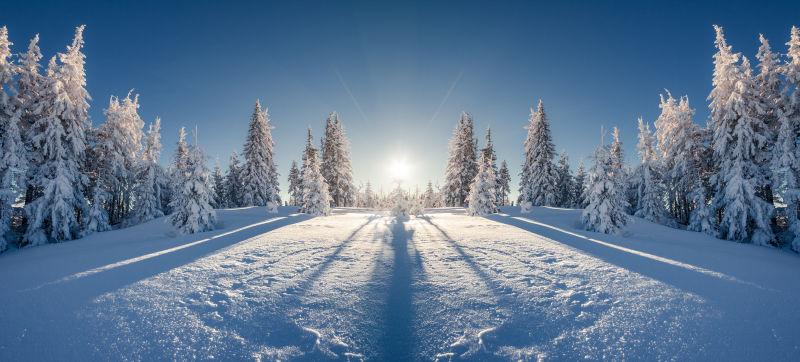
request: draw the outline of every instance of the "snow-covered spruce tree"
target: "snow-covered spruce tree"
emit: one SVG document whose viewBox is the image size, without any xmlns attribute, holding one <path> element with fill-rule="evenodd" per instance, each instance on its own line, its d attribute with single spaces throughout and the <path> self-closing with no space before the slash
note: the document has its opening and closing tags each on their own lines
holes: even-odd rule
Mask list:
<svg viewBox="0 0 800 362">
<path fill-rule="evenodd" d="M 684 96 L 678 102 L 668 91 L 666 95 L 661 95 L 660 102 L 661 113 L 655 123 L 655 134 L 658 141 L 658 154 L 663 171 L 662 178 L 666 194 L 667 210 L 674 220 L 683 225 L 689 224 L 691 216 L 697 206 L 702 204 L 691 195 L 705 194 L 703 183 L 701 166 L 704 149 L 703 131 L 693 122 L 694 110 L 690 107 L 688 98 Z"/>
<path fill-rule="evenodd" d="M 482 216 L 498 212 L 496 201 L 496 177 L 492 165 L 491 154 L 485 152 L 481 154 L 479 169 L 470 187 L 470 192 L 468 198 L 468 203 L 467 214 L 473 216 Z"/>
<path fill-rule="evenodd" d="M 491 129 L 487 127 L 485 139 L 485 145 L 482 151 L 486 156 L 490 160 L 492 169 L 496 178 L 495 183 L 495 205 L 500 205 L 502 200 L 502 195 L 500 195 L 497 185 L 500 183 L 500 179 L 499 170 L 497 166 L 497 160 L 496 153 L 494 149 L 491 134 Z"/>
<path fill-rule="evenodd" d="M 469 191 L 469 187 L 477 172 L 477 150 L 474 137 L 474 129 L 472 117 L 463 111 L 449 143 L 449 156 L 445 174 L 444 197 L 444 201 L 447 206 L 465 206 L 466 201 Z"/>
<path fill-rule="evenodd" d="M 638 122 L 639 135 L 637 147 L 640 157 L 640 163 L 635 170 L 633 177 L 634 183 L 636 190 L 636 199 L 637 203 L 634 209 L 634 215 L 649 221 L 657 223 L 667 223 L 667 217 L 664 202 L 664 191 L 661 181 L 655 147 L 655 141 L 649 126 L 639 117 Z"/>
<path fill-rule="evenodd" d="M 303 187 L 301 212 L 317 216 L 330 214 L 330 196 L 328 190 L 328 186 L 321 173 L 320 166 L 320 162 L 317 149 L 313 147 L 313 142 L 310 127 L 308 131 L 309 139 L 303 158 L 304 160 L 302 186 Z"/>
<path fill-rule="evenodd" d="M 224 179 L 219 161 L 217 160 L 214 170 L 212 174 L 213 205 L 216 208 L 225 208 L 227 204 L 226 196 L 227 196 Z"/>
<path fill-rule="evenodd" d="M 141 157 L 136 172 L 136 185 L 134 189 L 134 198 L 135 202 L 133 218 L 137 223 L 141 223 L 149 221 L 156 218 L 164 216 L 164 212 L 162 206 L 162 186 L 166 181 L 164 178 L 164 172 L 158 162 L 160 157 L 161 147 L 160 125 L 161 121 L 160 118 L 156 118 L 154 122 L 150 123 Z"/>
<path fill-rule="evenodd" d="M 720 216 L 719 223 L 720 236 L 726 239 L 742 242 L 749 241 L 755 244 L 766 245 L 772 241 L 773 237 L 770 225 L 772 207 L 756 194 L 764 178 L 760 173 L 762 169 L 757 163 L 760 151 L 767 141 L 763 134 L 765 126 L 756 113 L 756 91 L 748 59 L 744 57 L 741 66 L 737 65 L 740 54 L 734 54 L 725 41 L 722 28 L 715 25 L 717 35 L 716 44 L 718 51 L 714 56 L 715 66 L 712 91 L 709 96 L 711 113 L 709 127 L 713 133 L 711 144 L 713 150 L 716 173 L 714 177 L 715 193 L 712 205 Z"/>
<path fill-rule="evenodd" d="M 510 183 L 511 179 L 507 164 L 505 160 L 503 160 L 499 169 L 497 177 L 497 185 L 498 205 L 509 205 Z"/>
<path fill-rule="evenodd" d="M 541 99 L 535 112 L 532 108 L 527 131 L 527 137 L 524 144 L 524 162 L 521 173 L 520 194 L 518 202 L 523 212 L 530 212 L 533 206 L 554 206 L 556 202 L 556 190 L 557 174 L 553 161 L 555 153 L 547 117 L 544 110 L 543 103 Z"/>
<path fill-rule="evenodd" d="M 410 215 L 410 211 L 411 205 L 407 193 L 401 186 L 398 181 L 397 187 L 393 190 L 389 196 L 391 203 L 391 207 L 390 211 L 392 216 L 402 218 L 406 217 Z"/>
<path fill-rule="evenodd" d="M 115 225 L 125 220 L 132 208 L 136 169 L 139 165 L 143 134 L 142 131 L 144 123 L 138 113 L 138 95 L 132 97 L 130 92 L 122 101 L 113 95 L 110 99 L 109 106 L 105 111 L 106 121 L 98 128 L 96 145 L 93 153 L 96 158 L 94 162 L 97 166 L 97 184 L 108 196 L 105 206 L 110 224 Z"/>
<path fill-rule="evenodd" d="M 59 53 L 60 66 L 56 64 L 56 58 L 52 58 L 48 66 L 46 86 L 42 96 L 42 113 L 29 130 L 33 147 L 41 150 L 41 158 L 32 171 L 30 183 L 41 192 L 41 196 L 26 205 L 28 225 L 24 240 L 33 245 L 43 244 L 50 240 L 61 241 L 74 239 L 81 234 L 82 222 L 81 215 L 88 213 L 88 205 L 84 196 L 84 190 L 89 180 L 83 173 L 84 158 L 87 146 L 86 132 L 92 128 L 88 115 L 88 102 L 90 98 L 85 88 L 84 55 L 81 51 L 83 44 L 83 25 L 76 29 L 75 38 L 65 53 Z"/>
<path fill-rule="evenodd" d="M 571 207 L 574 203 L 574 179 L 571 173 L 568 156 L 566 152 L 562 152 L 559 157 L 559 160 L 556 166 L 557 179 L 556 186 L 556 206 L 563 207 Z"/>
<path fill-rule="evenodd" d="M 322 157 L 321 172 L 328 185 L 332 202 L 332 206 L 336 207 L 347 206 L 352 206 L 355 199 L 354 187 L 352 179 L 352 169 L 349 145 L 343 126 L 336 112 L 332 112 L 327 118 L 324 136 L 321 140 L 321 149 Z"/>
<path fill-rule="evenodd" d="M 241 166 L 237 152 L 232 152 L 229 159 L 228 169 L 225 178 L 225 186 L 227 203 L 226 207 L 242 207 L 243 205 L 242 199 L 243 199 L 242 191 L 241 170 Z"/>
<path fill-rule="evenodd" d="M 4 251 L 7 247 L 6 233 L 10 230 L 13 213 L 13 204 L 17 198 L 19 191 L 24 185 L 24 176 L 27 163 L 20 127 L 21 108 L 14 101 L 13 96 L 5 91 L 13 91 L 13 81 L 16 71 L 10 59 L 11 55 L 10 47 L 12 43 L 8 40 L 7 28 L 3 25 L 0 29 L 0 252 Z"/>
<path fill-rule="evenodd" d="M 17 69 L 18 74 L 17 81 L 17 106 L 20 111 L 20 127 L 24 144 L 27 164 L 32 165 L 42 162 L 41 150 L 35 146 L 31 140 L 31 129 L 36 120 L 43 117 L 44 106 L 43 101 L 47 85 L 44 77 L 40 72 L 40 61 L 42 57 L 38 44 L 39 38 L 38 34 L 31 39 L 27 52 L 19 55 L 19 63 Z M 28 167 L 25 179 L 26 188 L 24 201 L 26 205 L 41 194 L 41 189 L 37 188 L 30 180 L 34 177 L 37 167 Z"/>
<path fill-rule="evenodd" d="M 423 208 L 432 208 L 437 207 L 437 200 L 438 196 L 436 191 L 434 189 L 432 182 L 428 181 L 425 191 L 423 195 Z"/>
<path fill-rule="evenodd" d="M 625 212 L 627 206 L 624 191 L 623 179 L 621 175 L 621 167 L 616 162 L 609 147 L 601 145 L 596 151 L 594 157 L 595 162 L 589 173 L 587 182 L 586 197 L 587 205 L 582 214 L 582 223 L 587 230 L 611 234 L 617 233 L 626 225 L 628 217 Z"/>
<path fill-rule="evenodd" d="M 209 173 L 207 169 L 204 155 L 198 145 L 193 145 L 188 151 L 183 168 L 178 173 L 179 177 L 174 199 L 171 204 L 172 213 L 167 220 L 172 225 L 182 234 L 189 234 L 213 230 L 216 222 L 216 213 L 211 205 L 213 193 L 208 186 Z"/>
<path fill-rule="evenodd" d="M 574 181 L 574 190 L 573 201 L 574 199 L 573 207 L 580 208 L 586 208 L 585 190 L 586 190 L 587 175 L 585 170 L 583 161 L 581 161 L 575 174 Z"/>
<path fill-rule="evenodd" d="M 785 78 L 788 88 L 793 90 L 782 102 L 782 109 L 778 109 L 779 113 L 779 129 L 773 157 L 774 182 L 782 199 L 786 206 L 787 225 L 793 237 L 791 244 L 793 250 L 800 252 L 800 220 L 798 220 L 798 203 L 800 203 L 800 160 L 798 160 L 797 133 L 800 128 L 800 30 L 794 25 L 791 30 L 790 39 L 787 43 L 788 48 L 787 61 L 781 70 Z"/>
<path fill-rule="evenodd" d="M 267 110 L 262 110 L 260 103 L 257 99 L 252 116 L 243 153 L 245 160 L 242 172 L 243 194 L 243 202 L 245 206 L 266 206 L 268 212 L 273 213 L 277 212 L 277 206 L 281 204 L 277 180 L 277 173 L 274 160 L 274 148 Z"/>
<path fill-rule="evenodd" d="M 378 205 L 378 200 L 372 188 L 371 183 L 367 180 L 364 190 L 362 201 L 362 207 L 369 208 L 376 208 Z"/>
<path fill-rule="evenodd" d="M 295 206 L 298 205 L 298 197 L 301 192 L 302 180 L 299 169 L 297 166 L 297 162 L 293 160 L 291 164 L 289 173 L 288 178 L 288 193 L 290 197 L 289 202 L 290 204 Z"/>
<path fill-rule="evenodd" d="M 757 162 L 761 169 L 758 173 L 761 178 L 756 193 L 769 204 L 774 204 L 773 175 L 771 164 L 773 157 L 779 123 L 778 119 L 783 109 L 782 103 L 784 98 L 782 92 L 783 86 L 780 77 L 780 56 L 772 51 L 768 41 L 761 33 L 759 37 L 760 45 L 756 57 L 759 61 L 757 74 L 754 79 L 754 106 L 755 116 L 759 118 L 765 127 L 760 131 L 767 140 L 757 153 Z"/>
</svg>

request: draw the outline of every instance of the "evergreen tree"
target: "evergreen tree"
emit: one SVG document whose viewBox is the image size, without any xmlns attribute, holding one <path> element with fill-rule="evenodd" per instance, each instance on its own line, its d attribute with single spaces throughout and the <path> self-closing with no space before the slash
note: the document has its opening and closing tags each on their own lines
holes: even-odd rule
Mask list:
<svg viewBox="0 0 800 362">
<path fill-rule="evenodd" d="M 800 30 L 794 25 L 791 30 L 790 39 L 786 44 L 788 46 L 787 61 L 781 70 L 786 80 L 787 89 L 792 89 L 791 93 L 785 95 L 786 99 L 781 101 L 782 108 L 779 108 L 779 128 L 773 161 L 773 165 L 775 172 L 775 181 L 782 199 L 786 206 L 786 214 L 788 227 L 793 237 L 791 245 L 794 250 L 800 252 L 800 220 L 798 220 L 798 204 L 800 200 L 800 164 L 798 158 L 797 135 L 800 130 Z"/>
<path fill-rule="evenodd" d="M 19 66 L 17 70 L 19 74 L 17 81 L 17 106 L 20 111 L 20 122 L 23 142 L 25 146 L 27 165 L 33 165 L 41 163 L 43 159 L 41 150 L 35 146 L 32 140 L 34 130 L 32 126 L 38 119 L 43 117 L 44 103 L 44 97 L 47 87 L 47 83 L 44 76 L 39 71 L 42 55 L 38 46 L 39 38 L 38 34 L 31 39 L 27 52 L 19 56 Z M 28 167 L 25 179 L 26 188 L 25 193 L 25 201 L 26 205 L 41 194 L 41 190 L 31 181 L 36 175 L 38 168 Z"/>
<path fill-rule="evenodd" d="M 376 208 L 378 205 L 378 201 L 376 196 L 373 190 L 370 182 L 368 181 L 366 184 L 364 191 L 363 204 L 362 206 L 368 208 Z"/>
<path fill-rule="evenodd" d="M 135 198 L 134 219 L 136 222 L 141 223 L 164 216 L 162 201 L 162 186 L 166 182 L 163 171 L 159 163 L 161 148 L 160 123 L 160 118 L 156 118 L 149 126 L 142 154 L 137 168 L 136 177 L 137 182 L 134 191 Z"/>
<path fill-rule="evenodd" d="M 587 205 L 582 214 L 582 223 L 587 230 L 611 234 L 618 233 L 620 229 L 626 225 L 628 217 L 625 213 L 627 205 L 623 189 L 623 182 L 621 166 L 609 148 L 602 145 L 596 151 L 594 157 L 595 163 L 590 171 L 587 184 L 586 199 Z"/>
<path fill-rule="evenodd" d="M 570 170 L 568 155 L 564 151 L 559 155 L 559 160 L 556 166 L 557 181 L 556 184 L 556 206 L 563 207 L 571 207 L 574 203 L 574 180 Z"/>
<path fill-rule="evenodd" d="M 333 207 L 348 206 L 352 206 L 355 198 L 354 187 L 352 179 L 352 170 L 349 146 L 349 142 L 346 137 L 343 126 L 336 112 L 332 112 L 326 120 L 325 132 L 321 142 L 322 161 L 321 168 L 321 172 L 329 187 Z"/>
<path fill-rule="evenodd" d="M 132 98 L 130 93 L 122 100 L 112 96 L 108 107 L 105 111 L 107 121 L 99 127 L 97 134 L 97 143 L 94 150 L 97 178 L 97 182 L 102 192 L 107 195 L 105 206 L 111 225 L 119 224 L 125 219 L 132 208 L 132 196 L 135 183 L 136 168 L 139 164 L 144 122 L 138 114 L 138 94 Z"/>
<path fill-rule="evenodd" d="M 767 39 L 761 33 L 759 37 L 760 45 L 756 57 L 759 61 L 759 73 L 754 77 L 753 103 L 753 112 L 763 126 L 759 131 L 767 141 L 756 152 L 756 162 L 760 167 L 757 194 L 770 205 L 774 203 L 773 187 L 773 171 L 771 165 L 773 157 L 779 123 L 779 119 L 783 106 L 782 86 L 780 78 L 780 66 L 779 55 L 773 52 Z"/>
<path fill-rule="evenodd" d="M 701 165 L 705 147 L 703 137 L 703 131 L 693 122 L 694 110 L 689 105 L 688 98 L 684 96 L 678 102 L 668 91 L 666 97 L 662 94 L 660 102 L 661 114 L 655 122 L 655 134 L 658 141 L 658 155 L 660 159 L 660 165 L 664 170 L 662 177 L 666 193 L 667 212 L 680 224 L 686 225 L 690 223 L 690 218 L 698 219 L 692 215 L 695 209 L 703 203 L 698 201 L 696 196 L 700 193 L 705 194 L 703 183 Z"/>
<path fill-rule="evenodd" d="M 280 203 L 280 198 L 278 194 L 277 173 L 274 160 L 274 145 L 272 138 L 267 110 L 262 111 L 260 101 L 256 101 L 244 149 L 245 164 L 242 172 L 243 192 L 243 203 L 247 206 L 267 206 L 268 212 L 273 213 L 277 212 L 277 207 Z"/>
<path fill-rule="evenodd" d="M 486 156 L 490 160 L 493 172 L 496 177 L 495 184 L 495 190 L 497 194 L 495 196 L 495 205 L 502 205 L 503 196 L 500 191 L 498 185 L 501 183 L 499 170 L 497 166 L 497 158 L 496 153 L 494 149 L 493 144 L 491 133 L 491 129 L 487 127 L 485 138 L 485 146 L 482 151 Z"/>
<path fill-rule="evenodd" d="M 431 181 L 428 181 L 427 185 L 426 190 L 423 195 L 423 208 L 432 208 L 436 207 L 437 201 L 437 195 L 434 189 Z"/>
<path fill-rule="evenodd" d="M 446 168 L 444 192 L 444 201 L 447 206 L 464 206 L 469 192 L 469 187 L 477 172 L 477 164 L 476 159 L 477 149 L 475 143 L 473 121 L 471 116 L 463 111 L 449 144 L 449 154 L 448 163 Z"/>
<path fill-rule="evenodd" d="M 330 214 L 330 197 L 327 184 L 322 176 L 320 168 L 318 152 L 313 146 L 311 136 L 311 131 L 309 128 L 309 139 L 304 156 L 303 175 L 303 202 L 300 210 L 301 212 L 317 216 Z"/>
<path fill-rule="evenodd" d="M 7 27 L 3 26 L 0 30 L 0 252 L 4 251 L 7 246 L 6 233 L 10 230 L 13 213 L 13 206 L 18 194 L 18 190 L 24 186 L 24 174 L 27 164 L 24 145 L 21 136 L 20 126 L 21 108 L 15 104 L 11 94 L 6 93 L 6 90 L 13 91 L 13 79 L 16 73 L 15 67 L 10 60 L 11 54 L 10 48 L 12 44 L 8 39 Z"/>
<path fill-rule="evenodd" d="M 398 181 L 396 188 L 390 193 L 389 197 L 391 201 L 391 215 L 397 218 L 404 218 L 410 215 L 411 204 L 407 192 L 402 188 L 400 183 Z"/>
<path fill-rule="evenodd" d="M 505 160 L 503 160 L 497 176 L 497 185 L 498 205 L 509 205 L 510 183 L 511 179 L 507 164 Z"/>
<path fill-rule="evenodd" d="M 225 177 L 225 183 L 227 207 L 240 207 L 244 206 L 243 202 L 242 187 L 241 172 L 242 172 L 240 163 L 236 152 L 232 152 L 229 161 L 228 170 Z"/>
<path fill-rule="evenodd" d="M 470 187 L 470 191 L 468 199 L 468 203 L 467 214 L 473 216 L 482 216 L 498 212 L 496 201 L 496 192 L 495 188 L 496 178 L 492 165 L 492 160 L 490 152 L 485 152 L 481 154 L 479 170 Z"/>
<path fill-rule="evenodd" d="M 761 245 L 766 245 L 774 238 L 769 223 L 773 208 L 756 194 L 764 179 L 757 163 L 760 151 L 767 141 L 763 133 L 765 125 L 756 115 L 755 88 L 748 59 L 744 57 L 741 66 L 736 65 L 739 55 L 732 53 L 731 48 L 725 41 L 721 27 L 716 26 L 717 36 L 716 44 L 718 51 L 715 56 L 714 87 L 710 95 L 711 118 L 709 124 L 713 133 L 711 146 L 713 150 L 716 173 L 714 178 L 715 192 L 713 204 L 719 215 L 719 229 L 722 237 L 734 241 L 749 241 Z"/>
<path fill-rule="evenodd" d="M 222 173 L 221 167 L 218 160 L 217 161 L 212 175 L 212 179 L 213 187 L 212 189 L 213 193 L 213 206 L 216 208 L 225 208 L 227 204 L 227 200 L 226 198 L 227 194 L 225 184 L 225 179 Z"/>
<path fill-rule="evenodd" d="M 527 137 L 524 144 L 525 152 L 525 161 L 522 168 L 521 177 L 519 203 L 523 212 L 530 212 L 533 206 L 553 206 L 556 202 L 556 189 L 557 175 L 553 160 L 555 152 L 547 117 L 544 110 L 543 103 L 540 99 L 536 112 L 532 108 L 527 131 Z"/>
<path fill-rule="evenodd" d="M 88 205 L 84 196 L 84 190 L 89 180 L 83 172 L 84 158 L 87 146 L 87 131 L 91 126 L 88 115 L 88 102 L 90 98 L 85 88 L 84 55 L 81 51 L 83 44 L 83 25 L 76 29 L 75 38 L 65 53 L 60 53 L 61 66 L 57 66 L 55 57 L 51 59 L 48 68 L 41 115 L 30 128 L 32 147 L 41 150 L 41 158 L 32 172 L 30 181 L 33 187 L 41 190 L 41 196 L 25 206 L 28 222 L 25 238 L 30 244 L 36 245 L 44 243 L 50 240 L 61 241 L 74 239 L 81 234 L 82 221 L 80 217 L 88 212 Z"/>
<path fill-rule="evenodd" d="M 179 170 L 179 177 L 175 197 L 171 205 L 173 213 L 169 215 L 168 220 L 181 234 L 189 234 L 213 230 L 216 222 L 216 213 L 211 205 L 212 199 L 212 192 L 208 186 L 209 173 L 206 167 L 205 158 L 198 145 L 194 145 L 189 150 L 184 161 L 184 167 Z"/>
<path fill-rule="evenodd" d="M 302 181 L 300 170 L 298 169 L 296 161 L 293 160 L 290 169 L 289 173 L 288 180 L 289 187 L 288 192 L 290 196 L 289 204 L 296 206 L 298 205 L 298 198 L 301 193 Z"/>
<path fill-rule="evenodd" d="M 640 163 L 634 174 L 634 183 L 636 190 L 636 202 L 634 215 L 655 223 L 665 223 L 667 220 L 663 197 L 664 191 L 660 179 L 660 171 L 657 165 L 658 160 L 654 146 L 655 142 L 654 138 L 650 130 L 649 124 L 644 123 L 640 117 L 638 123 L 639 134 L 637 147 L 640 157 Z"/>
<path fill-rule="evenodd" d="M 576 172 L 574 179 L 574 194 L 573 196 L 574 202 L 573 206 L 579 208 L 585 208 L 587 204 L 585 196 L 587 179 L 587 174 L 586 174 L 583 161 L 581 161 Z"/>
</svg>

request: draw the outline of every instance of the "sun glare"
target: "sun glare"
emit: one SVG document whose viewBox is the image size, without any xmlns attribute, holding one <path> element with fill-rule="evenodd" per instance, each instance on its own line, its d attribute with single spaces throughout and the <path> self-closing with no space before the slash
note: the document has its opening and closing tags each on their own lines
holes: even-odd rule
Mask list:
<svg viewBox="0 0 800 362">
<path fill-rule="evenodd" d="M 398 180 L 407 180 L 410 175 L 410 166 L 405 158 L 396 158 L 389 162 L 388 166 L 388 170 L 389 174 L 393 179 Z"/>
</svg>

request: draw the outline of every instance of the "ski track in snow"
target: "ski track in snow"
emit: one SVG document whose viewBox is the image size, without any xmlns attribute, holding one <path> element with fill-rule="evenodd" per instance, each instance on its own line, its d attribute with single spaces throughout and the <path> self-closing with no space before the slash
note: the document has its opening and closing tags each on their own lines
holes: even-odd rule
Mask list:
<svg viewBox="0 0 800 362">
<path fill-rule="evenodd" d="M 437 209 L 425 216 L 399 219 L 362 210 L 337 210 L 331 217 L 310 218 L 285 212 L 269 221 L 252 209 L 223 211 L 231 225 L 214 236 L 184 237 L 180 243 L 151 250 L 140 244 L 132 255 L 60 266 L 0 292 L 0 304 L 8 308 L 20 303 L 20 316 L 0 312 L 0 323 L 11 326 L 0 334 L 0 359 L 102 359 L 151 360 L 161 359 L 284 360 L 436 360 L 643 360 L 752 359 L 767 350 L 774 359 L 791 359 L 799 354 L 796 293 L 776 283 L 755 283 L 745 274 L 729 275 L 714 258 L 701 263 L 662 244 L 625 244 L 612 237 L 584 236 L 564 221 L 547 221 L 547 217 L 572 218 L 578 214 L 572 210 L 541 210 L 541 222 L 533 215 L 501 214 L 483 218 L 465 216 L 462 209 Z M 737 257 L 739 245 L 710 242 L 691 247 L 702 254 L 711 251 Z M 780 255 L 770 262 L 796 272 L 794 255 Z M 22 252 L 0 261 L 27 273 Z M 70 255 L 51 247 L 24 251 L 51 257 Z M 751 306 L 759 301 L 783 311 L 774 317 Z M 56 246 L 78 250 L 99 246 L 90 241 Z M 642 229 L 648 234 L 670 229 Z M 45 343 L 42 349 L 31 348 L 38 341 Z"/>
</svg>

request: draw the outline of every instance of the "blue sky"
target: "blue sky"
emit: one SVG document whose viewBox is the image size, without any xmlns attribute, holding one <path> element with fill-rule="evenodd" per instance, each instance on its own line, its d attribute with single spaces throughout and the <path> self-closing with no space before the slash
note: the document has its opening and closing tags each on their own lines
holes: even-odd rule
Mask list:
<svg viewBox="0 0 800 362">
<path fill-rule="evenodd" d="M 198 127 L 201 144 L 210 157 L 219 156 L 224 166 L 231 151 L 240 150 L 255 98 L 270 108 L 283 187 L 291 160 L 299 159 L 307 125 L 319 135 L 327 113 L 338 111 L 351 139 L 355 179 L 391 187 L 386 163 L 404 156 L 412 166 L 411 184 L 443 180 L 448 138 L 462 109 L 473 114 L 481 142 L 484 128 L 491 125 L 499 158 L 508 160 L 516 181 L 529 110 L 542 97 L 548 112 L 557 149 L 567 151 L 574 163 L 590 154 L 599 142 L 600 125 L 620 127 L 629 161 L 635 160 L 636 120 L 639 115 L 652 122 L 658 114 L 658 96 L 665 88 L 677 95 L 688 95 L 697 112 L 696 122 L 705 124 L 714 50 L 712 23 L 724 26 L 733 48 L 754 59 L 759 33 L 765 33 L 775 49 L 783 53 L 791 25 L 800 25 L 800 1 L 743 2 L 731 1 L 683 2 L 461 1 L 423 2 L 342 1 L 228 2 L 80 1 L 4 1 L 0 24 L 8 25 L 15 52 L 23 52 L 31 36 L 39 32 L 45 58 L 61 50 L 70 41 L 75 25 L 85 24 L 88 88 L 93 98 L 91 116 L 95 125 L 105 120 L 102 113 L 110 95 L 123 95 L 132 88 L 141 95 L 141 114 L 147 122 L 162 116 L 164 151 L 161 162 L 169 162 L 179 126 Z"/>
</svg>

